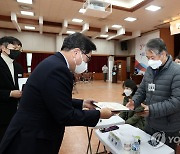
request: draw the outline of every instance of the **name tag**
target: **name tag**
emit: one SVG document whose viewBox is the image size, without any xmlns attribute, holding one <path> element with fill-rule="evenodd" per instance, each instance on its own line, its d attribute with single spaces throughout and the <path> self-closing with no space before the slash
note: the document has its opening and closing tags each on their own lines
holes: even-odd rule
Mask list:
<svg viewBox="0 0 180 154">
<path fill-rule="evenodd" d="M 22 77 L 22 74 L 18 74 L 18 77 Z"/>
<path fill-rule="evenodd" d="M 155 91 L 155 84 L 151 83 L 152 84 L 148 84 L 148 91 Z"/>
</svg>

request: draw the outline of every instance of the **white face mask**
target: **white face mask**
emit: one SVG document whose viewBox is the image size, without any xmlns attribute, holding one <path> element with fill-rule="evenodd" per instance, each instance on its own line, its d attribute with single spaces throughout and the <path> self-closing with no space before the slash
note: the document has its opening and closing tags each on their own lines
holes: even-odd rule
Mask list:
<svg viewBox="0 0 180 154">
<path fill-rule="evenodd" d="M 126 96 L 130 96 L 132 94 L 132 90 L 128 89 L 126 89 L 125 88 L 124 93 Z"/>
<path fill-rule="evenodd" d="M 75 73 L 80 74 L 87 70 L 87 63 L 84 62 L 82 57 L 82 53 L 81 55 L 82 62 L 80 63 L 82 64 L 76 65 L 75 69 Z M 76 64 L 76 61 L 75 62 Z"/>
<path fill-rule="evenodd" d="M 148 63 L 149 66 L 153 68 L 151 69 L 157 69 L 158 68 L 162 65 L 162 61 L 160 60 L 149 60 Z"/>
</svg>

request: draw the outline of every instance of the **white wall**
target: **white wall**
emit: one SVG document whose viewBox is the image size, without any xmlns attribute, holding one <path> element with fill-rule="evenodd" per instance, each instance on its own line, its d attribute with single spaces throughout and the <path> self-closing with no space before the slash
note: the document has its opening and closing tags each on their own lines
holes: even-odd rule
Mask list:
<svg viewBox="0 0 180 154">
<path fill-rule="evenodd" d="M 127 45 L 128 49 L 129 50 L 126 50 L 122 51 L 121 49 L 121 45 L 120 41 L 115 41 L 115 55 L 118 55 L 125 56 L 129 55 L 130 51 L 129 46 L 129 40 Z"/>
<path fill-rule="evenodd" d="M 60 51 L 61 47 L 62 47 L 63 41 L 65 37 L 66 36 L 56 35 L 56 51 Z"/>
<path fill-rule="evenodd" d="M 97 54 L 102 55 L 103 54 L 110 55 L 114 55 L 115 45 L 114 46 L 114 41 L 107 41 L 103 39 L 92 39 L 92 42 L 96 45 L 97 49 L 94 53 L 93 51 L 93 54 Z"/>
<path fill-rule="evenodd" d="M 115 41 L 108 41 L 101 39 L 92 39 L 92 41 L 96 46 L 97 50 L 92 52 L 94 53 L 92 54 L 103 55 L 114 55 L 115 47 Z M 57 51 L 60 50 L 63 41 L 66 36 L 61 36 L 57 35 L 56 38 L 56 49 Z"/>
<path fill-rule="evenodd" d="M 64 39 L 67 35 L 62 36 L 54 34 L 41 34 L 34 32 L 19 32 L 12 30 L 0 30 L 0 37 L 7 36 L 12 36 L 16 37 L 22 41 L 23 47 L 24 50 L 37 51 L 47 51 L 49 52 L 60 51 L 62 44 Z M 128 51 L 121 51 L 120 41 L 115 41 L 113 40 L 107 41 L 103 39 L 92 39 L 92 40 L 95 44 L 97 48 L 97 51 L 93 52 L 93 54 L 102 55 L 124 55 L 135 54 L 130 52 L 134 50 L 131 50 L 131 43 L 129 46 L 129 40 L 128 43 Z"/>
<path fill-rule="evenodd" d="M 136 60 L 142 67 L 147 68 L 148 64 L 148 61 L 146 57 L 145 50 L 145 46 L 149 40 L 155 38 L 159 38 L 160 36 L 160 31 L 158 30 L 156 31 L 155 31 L 147 33 L 144 35 L 135 39 L 135 58 Z"/>
<path fill-rule="evenodd" d="M 1 36 L 1 37 L 6 36 L 13 36 L 17 38 L 21 41 L 23 45 L 23 49 L 25 50 L 36 51 L 50 51 L 54 52 L 56 48 L 56 36 L 52 34 L 44 34 L 42 35 L 38 33 L 32 32 L 19 32 L 21 33 L 11 30 L 0 30 Z"/>
</svg>

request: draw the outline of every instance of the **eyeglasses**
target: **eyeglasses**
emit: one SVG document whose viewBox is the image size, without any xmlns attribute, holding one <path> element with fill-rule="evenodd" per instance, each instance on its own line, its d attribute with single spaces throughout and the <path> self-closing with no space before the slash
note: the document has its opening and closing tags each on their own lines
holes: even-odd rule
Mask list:
<svg viewBox="0 0 180 154">
<path fill-rule="evenodd" d="M 87 60 L 88 63 L 91 59 L 91 57 L 84 53 L 86 52 L 84 51 L 81 52 L 88 58 L 88 62 Z"/>
</svg>

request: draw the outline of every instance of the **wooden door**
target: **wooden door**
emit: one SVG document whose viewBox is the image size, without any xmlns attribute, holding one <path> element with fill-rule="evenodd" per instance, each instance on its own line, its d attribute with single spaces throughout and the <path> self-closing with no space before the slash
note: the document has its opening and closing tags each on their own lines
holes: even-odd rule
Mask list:
<svg viewBox="0 0 180 154">
<path fill-rule="evenodd" d="M 123 60 L 119 60 L 115 61 L 115 65 L 116 63 L 119 69 L 118 74 L 118 80 L 121 81 L 125 81 L 127 78 L 127 73 L 126 64 L 127 66 L 126 62 L 127 64 L 126 60 L 127 59 Z M 119 65 L 121 65 L 121 68 L 119 68 Z"/>
</svg>

